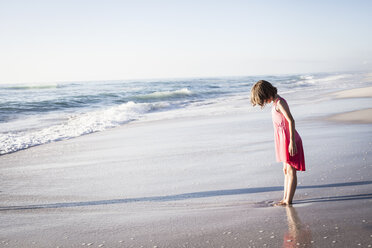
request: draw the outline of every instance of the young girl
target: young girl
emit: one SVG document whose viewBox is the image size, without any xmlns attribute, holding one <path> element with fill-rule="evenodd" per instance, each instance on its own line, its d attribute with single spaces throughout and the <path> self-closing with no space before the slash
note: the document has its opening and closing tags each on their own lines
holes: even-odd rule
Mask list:
<svg viewBox="0 0 372 248">
<path fill-rule="evenodd" d="M 272 111 L 272 117 L 274 130 L 276 157 L 277 162 L 283 162 L 283 170 L 285 179 L 284 182 L 284 195 L 282 200 L 275 204 L 278 206 L 286 206 L 291 205 L 297 185 L 297 170 L 301 171 L 305 171 L 305 164 L 304 155 L 301 137 L 300 136 L 295 129 L 295 122 L 290 112 L 289 107 L 285 99 L 284 99 L 277 94 L 277 89 L 270 83 L 264 80 L 260 80 L 251 88 L 251 102 L 253 106 L 259 105 L 263 108 L 266 104 L 273 102 Z"/>
</svg>

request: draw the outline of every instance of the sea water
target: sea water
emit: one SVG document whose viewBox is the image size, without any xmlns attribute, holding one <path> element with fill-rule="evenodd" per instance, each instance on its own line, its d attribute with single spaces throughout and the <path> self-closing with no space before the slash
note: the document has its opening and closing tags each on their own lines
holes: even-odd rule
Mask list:
<svg viewBox="0 0 372 248">
<path fill-rule="evenodd" d="M 18 84 L 0 84 L 0 155 L 14 152 L 34 146 L 81 136 L 119 126 L 142 118 L 151 113 L 173 111 L 207 104 L 216 103 L 230 97 L 234 97 L 242 95 L 249 96 L 251 87 L 257 80 L 264 79 L 270 81 L 284 93 L 304 96 L 308 93 L 317 94 L 339 89 L 346 89 L 357 86 L 361 81 L 364 73 L 324 73 L 300 75 L 259 76 L 179 79 L 149 80 L 125 80 L 107 81 Z"/>
</svg>

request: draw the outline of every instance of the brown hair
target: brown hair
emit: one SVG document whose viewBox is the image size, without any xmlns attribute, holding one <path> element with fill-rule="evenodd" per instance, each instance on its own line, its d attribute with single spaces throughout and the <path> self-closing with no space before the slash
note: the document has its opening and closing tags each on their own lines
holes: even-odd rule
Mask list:
<svg viewBox="0 0 372 248">
<path fill-rule="evenodd" d="M 274 98 L 277 93 L 277 88 L 267 81 L 263 80 L 260 80 L 256 83 L 255 83 L 251 90 L 251 103 L 253 106 L 258 105 L 262 107 L 264 107 L 266 103 L 267 100 L 272 99 Z"/>
</svg>

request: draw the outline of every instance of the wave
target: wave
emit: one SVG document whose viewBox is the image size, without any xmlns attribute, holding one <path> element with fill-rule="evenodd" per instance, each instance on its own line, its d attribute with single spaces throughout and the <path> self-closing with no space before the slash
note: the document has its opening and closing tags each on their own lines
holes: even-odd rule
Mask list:
<svg viewBox="0 0 372 248">
<path fill-rule="evenodd" d="M 328 75 L 317 77 L 307 75 L 305 76 L 300 76 L 301 79 L 313 84 L 320 83 L 338 81 L 344 79 L 350 78 L 350 77 L 354 75 L 350 74 L 338 74 L 336 75 Z"/>
<path fill-rule="evenodd" d="M 314 76 L 310 75 L 302 75 L 301 74 L 300 79 L 305 80 L 310 80 L 314 78 Z"/>
<path fill-rule="evenodd" d="M 31 147 L 56 141 L 64 140 L 76 137 L 95 132 L 101 131 L 121 125 L 137 119 L 146 113 L 167 108 L 171 105 L 165 102 L 149 103 L 141 103 L 127 102 L 127 103 L 101 110 L 93 111 L 81 114 L 70 116 L 68 120 L 62 123 L 37 130 L 15 132 L 1 133 L 0 136 L 0 155 L 18 151 Z"/>
<path fill-rule="evenodd" d="M 239 85 L 242 86 L 246 86 L 251 87 L 255 84 L 253 83 L 243 83 Z"/>
<path fill-rule="evenodd" d="M 46 89 L 57 88 L 61 87 L 60 85 L 56 83 L 51 83 L 53 84 L 24 84 L 6 85 L 1 85 L 0 88 L 10 90 L 27 90 L 42 89 Z"/>
<path fill-rule="evenodd" d="M 313 87 L 313 89 L 324 88 L 326 88 L 335 83 L 340 86 L 344 83 L 346 83 L 352 78 L 352 74 L 344 74 L 328 75 L 317 74 L 313 75 L 299 75 L 297 79 L 291 80 L 288 81 L 288 85 L 304 88 L 305 87 Z"/>
<path fill-rule="evenodd" d="M 18 101 L 12 101 L 0 102 L 0 113 L 2 116 L 6 115 L 10 115 L 26 113 L 28 114 L 35 113 L 35 114 L 43 112 L 43 113 L 55 111 L 63 111 L 69 109 L 74 109 L 98 105 L 103 102 L 112 102 L 120 98 L 122 104 L 129 101 L 123 97 L 122 100 L 120 95 L 115 93 L 97 93 L 99 94 L 83 95 L 76 95 L 68 97 L 58 97 L 51 99 L 47 96 L 42 96 L 47 99 L 38 98 L 26 101 L 22 98 L 15 99 Z"/>
<path fill-rule="evenodd" d="M 183 88 L 183 89 L 172 91 L 163 91 L 155 92 L 148 94 L 135 96 L 136 99 L 145 100 L 159 100 L 174 99 L 186 97 L 194 95 L 194 93 L 188 89 L 187 88 Z"/>
</svg>

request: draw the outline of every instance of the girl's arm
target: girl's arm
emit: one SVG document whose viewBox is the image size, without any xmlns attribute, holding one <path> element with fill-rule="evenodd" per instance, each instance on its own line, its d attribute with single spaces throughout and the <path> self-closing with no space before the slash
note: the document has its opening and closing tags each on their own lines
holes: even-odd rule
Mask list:
<svg viewBox="0 0 372 248">
<path fill-rule="evenodd" d="M 294 156 L 297 152 L 297 149 L 295 139 L 295 122 L 292 116 L 288 105 L 285 101 L 280 101 L 279 99 L 277 106 L 278 106 L 278 110 L 282 113 L 288 122 L 289 124 L 290 139 L 290 143 L 288 148 L 290 156 Z"/>
</svg>

